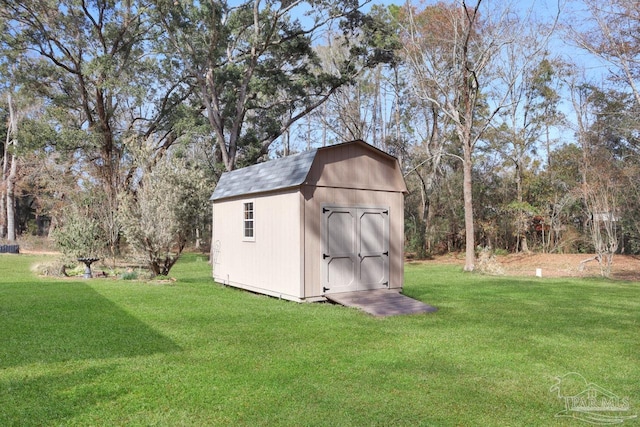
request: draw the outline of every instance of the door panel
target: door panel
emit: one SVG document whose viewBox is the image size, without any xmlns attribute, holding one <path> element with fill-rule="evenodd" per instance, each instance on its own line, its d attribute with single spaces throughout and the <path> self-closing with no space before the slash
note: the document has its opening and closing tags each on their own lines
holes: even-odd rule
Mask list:
<svg viewBox="0 0 640 427">
<path fill-rule="evenodd" d="M 386 282 L 386 277 L 384 269 L 385 268 L 384 263 L 381 257 L 367 256 L 369 257 L 363 257 L 360 262 L 360 280 L 359 289 L 375 289 L 381 287 L 380 285 Z"/>
<path fill-rule="evenodd" d="M 355 243 L 355 220 L 353 212 L 347 209 L 342 210 L 334 210 L 328 213 L 327 222 L 327 230 L 328 252 L 333 255 L 344 254 L 349 254 L 354 251 Z"/>
<path fill-rule="evenodd" d="M 343 257 L 333 257 L 328 261 L 327 270 L 327 288 L 335 291 L 346 292 L 344 291 L 356 290 L 355 285 L 355 268 L 356 266 L 351 256 L 345 256 Z"/>
</svg>

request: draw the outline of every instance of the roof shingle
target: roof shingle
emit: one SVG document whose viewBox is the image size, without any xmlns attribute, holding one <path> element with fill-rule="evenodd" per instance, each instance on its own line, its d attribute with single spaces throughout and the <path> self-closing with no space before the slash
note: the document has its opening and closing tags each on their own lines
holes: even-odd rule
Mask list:
<svg viewBox="0 0 640 427">
<path fill-rule="evenodd" d="M 247 195 L 298 186 L 302 184 L 306 178 L 317 153 L 317 148 L 294 155 L 276 159 L 244 168 L 223 173 L 210 199 L 217 200 L 242 195 Z"/>
</svg>

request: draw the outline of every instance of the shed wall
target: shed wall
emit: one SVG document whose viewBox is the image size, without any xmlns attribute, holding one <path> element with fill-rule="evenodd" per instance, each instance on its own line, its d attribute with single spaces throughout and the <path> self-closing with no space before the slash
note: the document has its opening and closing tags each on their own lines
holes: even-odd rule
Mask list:
<svg viewBox="0 0 640 427">
<path fill-rule="evenodd" d="M 220 241 L 220 247 L 215 261 L 213 277 L 218 282 L 266 294 L 296 301 L 304 298 L 302 291 L 302 234 L 300 228 L 302 203 L 300 194 L 297 188 L 288 192 L 270 193 L 218 201 L 213 203 L 213 242 Z M 247 241 L 243 239 L 244 202 L 254 202 L 254 215 L 255 241 Z"/>
<path fill-rule="evenodd" d="M 328 205 L 354 207 L 384 207 L 389 209 L 389 289 L 403 288 L 404 269 L 404 194 L 400 192 L 376 191 L 342 188 L 303 186 L 302 191 L 305 200 L 304 205 L 304 271 L 305 297 L 312 300 L 322 296 L 321 274 L 322 252 L 321 231 L 322 207 Z"/>
</svg>

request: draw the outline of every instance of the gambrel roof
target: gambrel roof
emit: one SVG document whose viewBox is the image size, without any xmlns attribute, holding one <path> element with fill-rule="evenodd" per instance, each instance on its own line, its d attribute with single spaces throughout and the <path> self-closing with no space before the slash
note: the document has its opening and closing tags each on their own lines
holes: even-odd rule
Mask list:
<svg viewBox="0 0 640 427">
<path fill-rule="evenodd" d="M 327 153 L 334 153 L 338 150 L 352 147 L 359 153 L 366 152 L 378 159 L 384 159 L 389 166 L 390 163 L 398 175 L 393 182 L 386 183 L 387 190 L 394 186 L 398 190 L 406 193 L 406 186 L 398 168 L 397 159 L 393 156 L 360 140 L 313 149 L 297 154 L 273 160 L 228 172 L 222 174 L 210 199 L 214 201 L 223 199 L 297 187 L 305 184 L 308 178 L 312 180 L 319 178 L 310 176 L 315 160 L 320 159 L 315 163 L 327 161 Z M 350 179 L 343 179 L 338 183 L 342 186 L 351 184 Z M 367 171 L 362 175 L 371 175 L 376 173 L 373 169 Z M 333 176 L 333 180 L 339 180 L 343 174 Z M 316 175 L 322 171 L 316 171 Z"/>
</svg>

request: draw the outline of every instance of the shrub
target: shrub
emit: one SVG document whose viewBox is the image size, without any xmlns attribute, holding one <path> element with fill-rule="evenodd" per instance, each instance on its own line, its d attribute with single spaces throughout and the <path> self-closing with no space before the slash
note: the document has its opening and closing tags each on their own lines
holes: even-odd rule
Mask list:
<svg viewBox="0 0 640 427">
<path fill-rule="evenodd" d="M 504 269 L 497 260 L 493 251 L 489 248 L 485 247 L 480 250 L 478 255 L 478 259 L 476 267 L 476 271 L 483 274 L 492 275 L 504 275 Z"/>
<path fill-rule="evenodd" d="M 122 273 L 120 277 L 123 280 L 137 280 L 138 278 L 138 273 L 135 271 L 127 271 L 123 273 Z"/>
<path fill-rule="evenodd" d="M 106 246 L 106 241 L 104 233 L 97 220 L 81 212 L 77 207 L 72 205 L 66 211 L 64 217 L 64 225 L 60 228 L 55 230 L 53 234 L 53 238 L 65 257 L 67 261 L 76 259 L 82 257 L 88 257 L 97 258 L 102 255 Z"/>
</svg>

